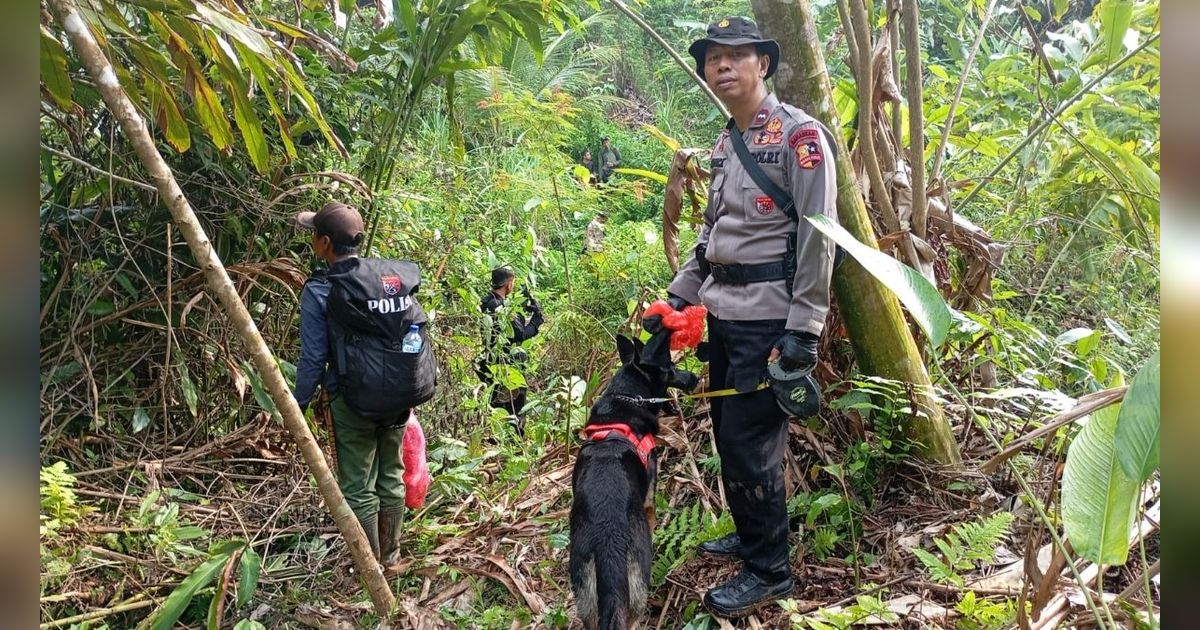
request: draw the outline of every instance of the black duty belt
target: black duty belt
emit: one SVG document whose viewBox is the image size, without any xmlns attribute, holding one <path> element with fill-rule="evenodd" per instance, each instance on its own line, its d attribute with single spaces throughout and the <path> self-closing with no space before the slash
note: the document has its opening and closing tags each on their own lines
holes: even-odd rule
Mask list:
<svg viewBox="0 0 1200 630">
<path fill-rule="evenodd" d="M 791 277 L 790 271 L 784 261 L 749 265 L 745 264 L 733 264 L 727 265 L 716 263 L 711 263 L 711 274 L 715 282 L 723 284 L 740 285 L 781 280 L 786 280 Z"/>
</svg>

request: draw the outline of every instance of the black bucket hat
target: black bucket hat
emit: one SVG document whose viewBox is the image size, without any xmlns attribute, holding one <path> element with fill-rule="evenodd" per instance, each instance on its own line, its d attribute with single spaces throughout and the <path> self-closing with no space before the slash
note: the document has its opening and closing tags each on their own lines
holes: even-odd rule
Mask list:
<svg viewBox="0 0 1200 630">
<path fill-rule="evenodd" d="M 687 50 L 696 62 L 696 73 L 704 80 L 704 60 L 708 46 L 712 44 L 735 46 L 754 44 L 761 54 L 768 54 L 770 62 L 765 78 L 770 78 L 775 72 L 779 63 L 780 50 L 776 40 L 763 38 L 755 22 L 746 18 L 734 16 L 723 19 L 708 25 L 706 37 L 693 42 Z"/>
</svg>

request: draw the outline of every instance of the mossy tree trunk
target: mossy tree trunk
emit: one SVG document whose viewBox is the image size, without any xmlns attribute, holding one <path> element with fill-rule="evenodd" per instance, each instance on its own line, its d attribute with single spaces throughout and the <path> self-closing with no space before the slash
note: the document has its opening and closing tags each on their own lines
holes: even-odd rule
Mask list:
<svg viewBox="0 0 1200 630">
<path fill-rule="evenodd" d="M 908 433 L 918 444 L 918 453 L 928 460 L 943 464 L 958 464 L 961 460 L 959 449 L 944 413 L 935 400 L 923 393 L 930 390 L 931 382 L 912 333 L 895 296 L 852 258 L 848 257 L 833 276 L 834 290 L 859 367 L 864 373 L 910 383 L 916 392 L 918 406 L 924 410 L 926 417 L 916 417 L 909 424 Z M 860 241 L 872 247 L 877 247 L 876 239 L 861 190 L 855 181 L 849 152 L 842 134 L 809 0 L 751 0 L 754 14 L 765 35 L 779 41 L 781 49 L 780 66 L 774 78 L 775 91 L 782 101 L 798 106 L 833 130 L 837 145 L 838 213 L 840 223 Z"/>
</svg>

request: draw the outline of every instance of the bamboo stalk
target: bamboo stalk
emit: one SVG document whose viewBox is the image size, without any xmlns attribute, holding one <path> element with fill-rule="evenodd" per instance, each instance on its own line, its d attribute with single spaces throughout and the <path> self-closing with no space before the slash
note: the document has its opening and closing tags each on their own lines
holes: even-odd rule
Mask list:
<svg viewBox="0 0 1200 630">
<path fill-rule="evenodd" d="M 144 608 L 152 606 L 157 603 L 152 600 L 143 600 L 139 601 L 95 610 L 73 616 L 51 621 L 46 623 L 40 624 L 40 629 L 44 630 L 83 622 L 96 620 L 120 613 Z"/>
<path fill-rule="evenodd" d="M 923 75 L 920 42 L 919 9 L 917 0 L 903 0 L 903 12 L 907 94 L 909 113 L 909 162 L 911 170 L 912 208 L 911 230 L 919 238 L 926 238 L 927 218 L 926 185 L 924 155 L 925 151 L 922 88 Z"/>
<path fill-rule="evenodd" d="M 886 0 L 888 21 L 887 25 L 890 47 L 891 68 L 894 82 L 897 86 L 901 86 L 901 79 L 898 58 L 898 52 L 900 48 L 899 23 L 900 17 L 900 0 Z M 902 145 L 900 136 L 902 125 L 902 110 L 901 103 L 896 101 L 891 108 L 892 127 L 897 135 L 897 143 Z"/>
<path fill-rule="evenodd" d="M 230 322 L 247 349 L 288 429 L 313 473 L 325 502 L 346 541 L 356 566 L 363 577 L 377 613 L 387 618 L 396 602 L 378 562 L 374 559 L 360 524 L 348 505 L 277 364 L 273 354 L 266 344 L 182 190 L 159 152 L 144 122 L 118 81 L 113 68 L 76 9 L 73 0 L 47 0 L 51 10 L 70 38 L 72 45 L 109 109 L 118 121 L 188 245 L 196 261 L 203 269 L 208 286 L 218 298 Z"/>
<path fill-rule="evenodd" d="M 883 179 L 876 147 L 873 126 L 873 103 L 874 79 L 872 67 L 873 55 L 873 41 L 870 22 L 865 5 L 860 0 L 850 0 L 849 7 L 850 20 L 855 31 L 858 48 L 858 67 L 856 79 L 858 102 L 858 131 L 859 145 L 875 202 L 890 232 L 905 232 L 897 212 L 892 204 L 890 194 Z M 900 239 L 901 258 L 914 268 L 919 268 L 919 257 L 910 237 L 905 233 Z"/>
</svg>

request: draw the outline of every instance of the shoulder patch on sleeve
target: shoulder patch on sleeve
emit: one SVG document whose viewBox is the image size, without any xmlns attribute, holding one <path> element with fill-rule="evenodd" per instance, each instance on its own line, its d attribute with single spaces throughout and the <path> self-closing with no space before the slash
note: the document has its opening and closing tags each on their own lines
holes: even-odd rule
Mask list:
<svg viewBox="0 0 1200 630">
<path fill-rule="evenodd" d="M 801 169 L 814 169 L 823 162 L 823 155 L 818 137 L 814 134 L 812 138 L 799 140 L 794 147 L 797 163 Z"/>
<path fill-rule="evenodd" d="M 788 141 L 789 148 L 796 148 L 802 141 L 815 140 L 819 137 L 819 131 L 815 128 L 807 128 L 797 129 L 793 131 Z"/>
</svg>

